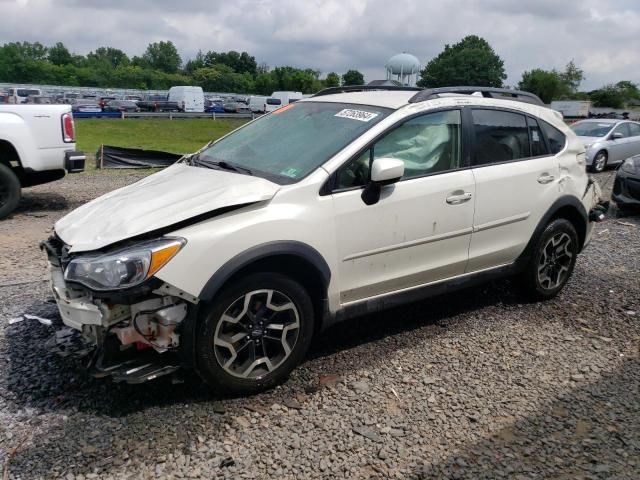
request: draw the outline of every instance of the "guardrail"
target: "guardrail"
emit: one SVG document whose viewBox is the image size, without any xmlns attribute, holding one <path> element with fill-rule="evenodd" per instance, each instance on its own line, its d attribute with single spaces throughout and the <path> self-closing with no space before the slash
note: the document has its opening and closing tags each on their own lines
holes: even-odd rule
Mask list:
<svg viewBox="0 0 640 480">
<path fill-rule="evenodd" d="M 97 112 L 93 113 L 89 112 L 73 112 L 74 118 L 123 118 L 167 118 L 170 120 L 184 118 L 208 118 L 213 120 L 223 118 L 249 119 L 253 119 L 263 114 L 250 113 L 252 114 L 218 113 L 182 112 Z"/>
</svg>

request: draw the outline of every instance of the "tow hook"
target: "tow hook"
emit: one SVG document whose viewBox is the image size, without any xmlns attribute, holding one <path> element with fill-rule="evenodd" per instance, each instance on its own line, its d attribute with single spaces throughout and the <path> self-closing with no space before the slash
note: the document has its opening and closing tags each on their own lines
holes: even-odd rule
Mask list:
<svg viewBox="0 0 640 480">
<path fill-rule="evenodd" d="M 589 213 L 589 222 L 601 222 L 605 219 L 605 215 L 609 208 L 609 204 L 608 200 L 603 202 L 599 202 L 595 207 L 593 207 Z"/>
</svg>

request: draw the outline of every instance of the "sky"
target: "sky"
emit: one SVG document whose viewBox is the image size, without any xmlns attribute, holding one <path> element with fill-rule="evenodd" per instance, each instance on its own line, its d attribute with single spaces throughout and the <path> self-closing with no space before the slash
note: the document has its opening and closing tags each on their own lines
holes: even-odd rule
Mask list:
<svg viewBox="0 0 640 480">
<path fill-rule="evenodd" d="M 516 85 L 524 71 L 534 68 L 561 69 L 572 59 L 586 74 L 581 89 L 588 90 L 621 80 L 640 82 L 640 0 L 328 0 L 0 0 L 0 44 L 12 41 L 39 41 L 49 46 L 61 40 L 74 53 L 85 54 L 101 46 L 118 47 L 131 56 L 142 54 L 149 42 L 172 40 L 185 61 L 199 51 L 248 51 L 260 63 L 276 66 L 310 67 L 326 74 L 331 71 L 342 73 L 352 68 L 362 71 L 368 81 L 385 77 L 384 65 L 391 55 L 405 51 L 416 56 L 424 65 L 448 44 L 454 44 L 469 33 L 484 37 L 504 61 L 508 85 Z"/>
</svg>

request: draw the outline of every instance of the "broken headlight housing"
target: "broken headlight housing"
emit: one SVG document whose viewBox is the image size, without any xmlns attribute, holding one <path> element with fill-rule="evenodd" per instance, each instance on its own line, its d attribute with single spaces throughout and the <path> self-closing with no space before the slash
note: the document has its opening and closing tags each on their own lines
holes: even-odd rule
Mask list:
<svg viewBox="0 0 640 480">
<path fill-rule="evenodd" d="M 176 255 L 187 241 L 181 238 L 164 238 L 130 246 L 110 252 L 93 255 L 80 256 L 71 260 L 65 269 L 64 276 L 65 280 L 79 283 L 93 290 L 102 291 L 119 290 L 137 286 L 152 276 L 170 260 Z"/>
</svg>

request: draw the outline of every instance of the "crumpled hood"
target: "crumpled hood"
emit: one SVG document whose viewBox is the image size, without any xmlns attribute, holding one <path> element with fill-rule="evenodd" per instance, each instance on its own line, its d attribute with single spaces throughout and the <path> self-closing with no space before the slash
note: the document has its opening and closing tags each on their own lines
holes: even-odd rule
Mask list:
<svg viewBox="0 0 640 480">
<path fill-rule="evenodd" d="M 113 191 L 83 205 L 56 222 L 55 227 L 56 234 L 71 248 L 71 252 L 94 250 L 131 237 L 146 233 L 225 207 L 252 203 L 271 199 L 279 189 L 279 185 L 262 178 L 218 170 L 189 166 L 183 163 L 177 163 L 160 172 L 149 176 L 131 185 Z"/>
</svg>

